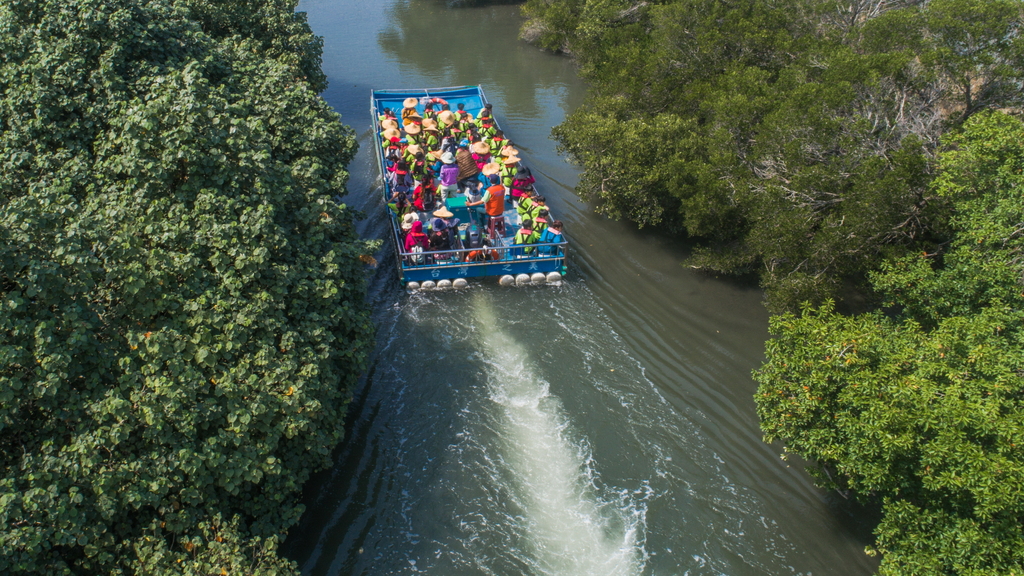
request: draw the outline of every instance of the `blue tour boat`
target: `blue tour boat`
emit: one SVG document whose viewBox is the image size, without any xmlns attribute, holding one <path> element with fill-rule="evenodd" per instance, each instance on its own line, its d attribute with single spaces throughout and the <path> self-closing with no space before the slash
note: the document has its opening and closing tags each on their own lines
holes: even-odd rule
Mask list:
<svg viewBox="0 0 1024 576">
<path fill-rule="evenodd" d="M 461 102 L 473 116 L 488 102 L 480 86 L 457 87 L 411 90 L 372 90 L 371 108 L 375 149 L 382 182 L 385 209 L 390 220 L 400 281 L 410 290 L 468 286 L 468 279 L 494 277 L 502 285 L 559 284 L 565 271 L 564 261 L 567 242 L 530 245 L 536 247 L 529 253 L 512 243 L 519 224 L 517 212 L 511 201 L 506 200 L 504 216 L 506 225 L 503 234 L 496 230 L 494 238 L 489 238 L 483 217 L 475 208 L 466 206 L 466 198 L 461 194 L 447 199 L 443 204 L 460 222 L 457 231 L 457 248 L 445 251 L 404 252 L 401 220 L 389 202 L 393 194 L 388 177 L 380 120 L 385 108 L 391 108 L 400 118 L 404 101 L 413 97 L 419 101 L 418 112 L 423 113 L 423 103 L 448 103 L 453 112 Z M 487 239 L 484 248 L 470 248 L 468 235 L 473 234 L 475 239 L 481 233 Z M 414 212 L 428 233 L 432 217 L 431 212 Z M 439 197 L 436 209 L 442 205 Z"/>
</svg>

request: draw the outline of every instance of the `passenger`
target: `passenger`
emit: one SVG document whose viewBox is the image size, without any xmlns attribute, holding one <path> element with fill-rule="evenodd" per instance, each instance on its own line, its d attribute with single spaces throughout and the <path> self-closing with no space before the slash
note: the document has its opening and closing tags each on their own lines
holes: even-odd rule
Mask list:
<svg viewBox="0 0 1024 576">
<path fill-rule="evenodd" d="M 503 158 L 514 156 L 518 156 L 518 150 L 512 145 L 511 141 L 507 141 L 506 140 L 507 144 L 501 148 L 499 156 Z"/>
<path fill-rule="evenodd" d="M 406 161 L 401 160 L 396 163 L 392 178 L 391 187 L 394 192 L 403 192 L 407 194 L 411 191 L 414 184 L 414 180 L 409 172 L 409 166 Z"/>
<path fill-rule="evenodd" d="M 480 171 L 472 157 L 472 155 L 468 148 L 469 144 L 469 140 L 462 140 L 459 144 L 458 150 L 456 154 L 456 161 L 459 168 L 458 180 L 460 188 L 465 189 L 475 190 L 475 186 L 476 178 Z"/>
<path fill-rule="evenodd" d="M 495 158 L 501 157 L 501 150 L 507 145 L 508 141 L 501 130 L 496 130 L 494 136 L 489 140 L 490 155 Z"/>
<path fill-rule="evenodd" d="M 440 219 L 444 222 L 449 238 L 449 244 L 453 250 L 461 248 L 461 240 L 458 234 L 458 227 L 460 224 L 460 220 L 454 217 L 453 213 L 443 206 L 433 213 L 433 216 Z"/>
<path fill-rule="evenodd" d="M 533 221 L 528 218 L 523 220 L 520 230 L 516 234 L 513 241 L 513 245 L 531 245 L 536 243 L 540 237 L 540 234 L 533 230 Z M 529 246 L 522 249 L 522 253 L 529 254 L 535 251 L 537 247 Z"/>
<path fill-rule="evenodd" d="M 424 153 L 420 150 L 415 153 L 413 162 L 410 165 L 410 173 L 414 179 L 418 181 L 422 180 L 427 176 L 429 171 L 427 162 Z"/>
<path fill-rule="evenodd" d="M 442 165 L 440 169 L 440 185 L 439 189 L 442 200 L 446 200 L 450 197 L 453 197 L 459 193 L 459 181 L 460 169 L 456 162 L 455 156 L 450 152 L 443 152 L 440 157 Z"/>
<path fill-rule="evenodd" d="M 400 240 L 404 248 L 406 238 L 412 227 L 414 222 L 418 221 L 418 216 L 413 212 L 407 212 L 402 217 L 402 222 L 400 226 Z"/>
<path fill-rule="evenodd" d="M 395 114 L 391 108 L 384 108 L 382 112 L 378 117 L 379 122 L 383 123 L 384 121 L 389 119 L 393 120 L 397 120 Z"/>
<path fill-rule="evenodd" d="M 517 156 L 513 156 L 504 159 L 501 171 L 502 184 L 510 189 L 517 172 L 520 160 Z"/>
<path fill-rule="evenodd" d="M 419 124 L 411 123 L 405 126 L 406 136 L 407 141 L 410 145 L 421 144 L 423 139 L 422 132 L 422 128 Z"/>
<path fill-rule="evenodd" d="M 539 243 L 543 244 L 552 243 L 559 243 L 563 241 L 563 223 L 559 220 L 554 220 L 541 235 Z M 541 246 L 537 248 L 540 255 L 556 255 L 561 254 L 561 247 L 557 246 Z"/>
<path fill-rule="evenodd" d="M 472 145 L 473 159 L 477 165 L 478 169 L 482 170 L 484 166 L 490 162 L 490 148 L 485 142 L 477 142 Z"/>
<path fill-rule="evenodd" d="M 404 192 L 395 192 L 392 196 L 389 206 L 398 217 L 402 217 L 412 212 L 413 209 L 408 199 L 408 195 Z"/>
<path fill-rule="evenodd" d="M 477 131 L 483 140 L 490 140 L 495 136 L 497 129 L 492 117 L 486 116 L 479 120 L 481 120 Z"/>
<path fill-rule="evenodd" d="M 401 132 L 394 128 L 388 128 L 383 131 L 381 135 L 382 145 L 383 148 L 387 148 L 394 144 L 397 145 L 401 138 Z"/>
<path fill-rule="evenodd" d="M 440 134 L 437 127 L 436 121 L 425 119 L 424 120 L 422 128 L 423 132 L 421 136 L 421 142 L 427 150 L 437 150 L 440 145 Z"/>
<path fill-rule="evenodd" d="M 517 172 L 510 187 L 513 200 L 516 204 L 532 190 L 535 181 L 528 167 L 520 167 Z"/>
<path fill-rule="evenodd" d="M 380 122 L 380 128 L 382 132 L 391 129 L 397 130 L 400 126 L 396 120 L 390 118 L 386 118 Z"/>
<path fill-rule="evenodd" d="M 426 174 L 414 191 L 413 196 L 413 205 L 419 211 L 433 211 L 437 189 L 432 177 Z"/>
<path fill-rule="evenodd" d="M 452 249 L 446 223 L 440 218 L 433 218 L 431 227 L 432 229 L 428 239 L 429 247 L 430 251 L 446 251 Z"/>
<path fill-rule="evenodd" d="M 545 231 L 549 224 L 549 211 L 546 209 L 540 209 L 537 218 L 533 219 L 533 228 L 538 234 L 542 234 Z"/>
<path fill-rule="evenodd" d="M 455 126 L 457 121 L 455 114 L 448 110 L 444 110 L 438 115 L 438 119 L 439 125 L 443 128 L 450 128 Z"/>
<path fill-rule="evenodd" d="M 434 104 L 431 102 L 427 102 L 424 106 L 424 110 L 423 117 L 424 121 L 428 120 L 432 120 L 436 122 L 437 116 L 434 110 Z"/>
<path fill-rule="evenodd" d="M 541 210 L 546 208 L 545 198 L 539 195 L 535 195 L 531 198 L 529 206 L 524 209 L 524 218 L 529 218 L 534 221 L 538 217 Z"/>
<path fill-rule="evenodd" d="M 491 162 L 484 165 L 478 177 L 477 187 L 486 186 L 491 186 L 491 175 L 498 175 L 500 185 L 500 176 L 499 174 L 501 169 L 499 164 Z"/>
<path fill-rule="evenodd" d="M 429 240 L 427 236 L 423 231 L 423 223 L 416 219 L 412 224 L 404 242 L 404 252 L 412 252 L 414 247 L 419 247 L 423 250 L 427 250 L 429 247 Z"/>
<path fill-rule="evenodd" d="M 416 108 L 418 104 L 418 99 L 414 97 L 406 98 L 403 103 L 404 107 L 402 111 L 402 123 L 405 127 L 413 121 L 411 118 L 414 114 L 418 119 L 419 115 Z"/>
<path fill-rule="evenodd" d="M 481 199 L 477 201 L 467 201 L 465 206 L 470 207 L 483 205 L 483 208 L 476 211 L 485 219 L 481 227 L 485 228 L 491 217 L 499 217 L 503 215 L 504 209 L 504 188 L 500 183 L 500 178 L 495 174 L 491 174 L 489 177 L 490 186 L 486 189 Z M 482 184 L 478 186 L 482 188 Z"/>
<path fill-rule="evenodd" d="M 485 115 L 493 118 L 493 106 L 491 103 L 487 103 L 477 114 L 477 120 L 479 121 L 480 118 Z"/>
<path fill-rule="evenodd" d="M 410 144 L 405 148 L 403 158 L 411 165 L 415 160 L 417 154 L 422 152 L 422 148 L 417 144 Z"/>
<path fill-rule="evenodd" d="M 474 120 L 473 116 L 465 110 L 465 104 L 460 102 L 457 106 L 456 116 L 458 117 L 458 122 L 473 122 Z"/>
<path fill-rule="evenodd" d="M 427 166 L 429 172 L 436 181 L 439 178 L 442 162 L 440 161 L 441 153 L 440 151 L 427 152 Z"/>
</svg>

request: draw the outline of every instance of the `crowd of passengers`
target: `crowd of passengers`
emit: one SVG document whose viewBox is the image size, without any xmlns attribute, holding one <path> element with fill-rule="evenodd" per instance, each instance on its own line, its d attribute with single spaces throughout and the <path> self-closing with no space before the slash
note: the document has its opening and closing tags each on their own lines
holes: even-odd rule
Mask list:
<svg viewBox="0 0 1024 576">
<path fill-rule="evenodd" d="M 513 239 L 514 249 L 511 255 L 558 254 L 558 246 L 534 245 L 562 242 L 563 223 L 552 218 L 544 198 L 535 191 L 533 175 L 519 158 L 517 149 L 496 126 L 489 102 L 475 117 L 460 103 L 454 111 L 440 98 L 406 98 L 399 116 L 387 107 L 378 119 L 387 179 L 391 193 L 389 205 L 401 222 L 401 240 L 406 253 L 433 252 L 466 249 L 464 253 L 425 256 L 432 260 L 488 260 L 502 257 L 492 247 L 500 245 L 499 238 L 504 236 L 506 203 L 515 206 L 519 228 Z M 459 221 L 446 205 L 446 199 L 464 197 L 474 220 L 466 229 L 464 242 L 459 232 Z M 412 262 L 423 263 L 424 256 L 412 256 Z"/>
</svg>

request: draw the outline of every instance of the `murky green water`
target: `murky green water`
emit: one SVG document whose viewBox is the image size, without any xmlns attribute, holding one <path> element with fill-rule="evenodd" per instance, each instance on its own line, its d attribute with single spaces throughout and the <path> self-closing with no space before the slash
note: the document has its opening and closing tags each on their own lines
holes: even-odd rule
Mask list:
<svg viewBox="0 0 1024 576">
<path fill-rule="evenodd" d="M 582 101 L 585 90 L 567 59 L 540 52 L 515 38 L 521 20 L 516 6 L 457 9 L 429 0 L 388 0 L 379 4 L 341 0 L 308 0 L 299 5 L 325 42 L 324 68 L 332 84 L 324 96 L 359 133 L 362 149 L 352 168 L 349 203 L 368 214 L 359 230 L 368 237 L 386 236 L 370 145 L 370 90 L 374 88 L 436 87 L 480 83 L 495 106 L 499 121 L 522 152 L 573 243 L 569 281 L 560 288 L 505 289 L 482 283 L 465 292 L 407 295 L 399 288 L 387 250 L 370 294 L 379 328 L 378 346 L 366 384 L 353 403 L 347 442 L 338 452 L 334 469 L 315 478 L 307 487 L 307 512 L 284 546 L 307 574 L 558 575 L 655 575 L 870 574 L 875 564 L 862 553 L 868 537 L 858 519 L 778 458 L 779 448 L 763 445 L 757 426 L 750 372 L 761 360 L 768 318 L 756 289 L 691 273 L 678 264 L 687 254 L 683 243 L 596 216 L 570 192 L 578 173 L 556 155 L 549 130 Z"/>
</svg>

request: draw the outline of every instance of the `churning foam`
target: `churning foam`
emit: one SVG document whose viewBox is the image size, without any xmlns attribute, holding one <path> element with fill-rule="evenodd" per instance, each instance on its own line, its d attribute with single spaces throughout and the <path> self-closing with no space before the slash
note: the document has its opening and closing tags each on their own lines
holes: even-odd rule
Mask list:
<svg viewBox="0 0 1024 576">
<path fill-rule="evenodd" d="M 476 294 L 474 304 L 477 326 L 484 327 L 483 343 L 489 365 L 488 382 L 491 399 L 496 404 L 502 457 L 516 485 L 512 487 L 523 509 L 517 530 L 534 549 L 527 552 L 538 574 L 556 576 L 629 576 L 641 574 L 645 560 L 643 541 L 644 510 L 631 503 L 628 494 L 599 496 L 586 447 L 572 441 L 568 434 L 568 423 L 558 399 L 550 394 L 548 383 L 536 377 L 536 370 L 530 367 L 525 349 L 495 326 L 494 316 L 483 295 Z"/>
</svg>

